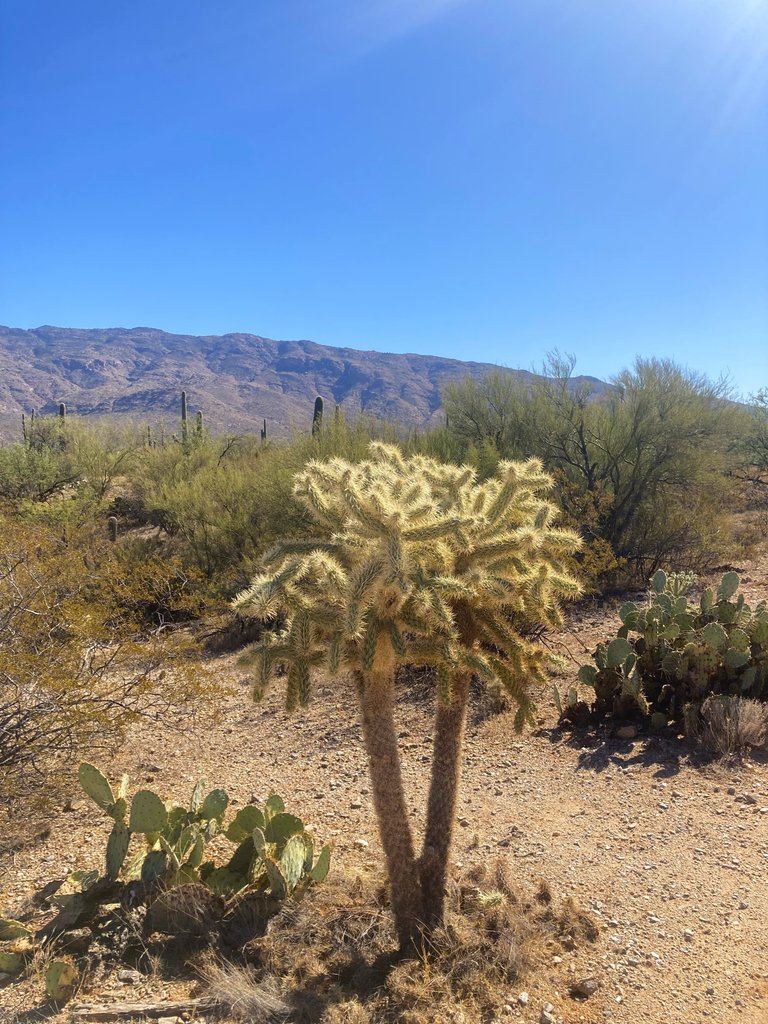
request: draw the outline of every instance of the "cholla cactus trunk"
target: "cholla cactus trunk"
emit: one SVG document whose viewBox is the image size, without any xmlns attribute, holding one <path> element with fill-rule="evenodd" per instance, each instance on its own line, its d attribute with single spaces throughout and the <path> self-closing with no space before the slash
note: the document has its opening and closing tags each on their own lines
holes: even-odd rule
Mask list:
<svg viewBox="0 0 768 1024">
<path fill-rule="evenodd" d="M 423 850 L 419 864 L 420 877 L 423 905 L 423 923 L 428 933 L 443 922 L 446 881 L 459 789 L 464 735 L 471 675 L 467 673 L 452 677 L 452 698 L 450 704 L 438 703 L 434 726 L 432 767 Z"/>
<path fill-rule="evenodd" d="M 401 950 L 405 952 L 415 946 L 424 918 L 419 875 L 403 786 L 396 730 L 393 713 L 394 699 L 395 666 L 391 648 L 380 641 L 374 666 L 370 672 L 358 673 L 364 738 L 369 764 L 369 772 L 382 845 L 384 850 L 391 893 L 392 909 Z"/>
</svg>

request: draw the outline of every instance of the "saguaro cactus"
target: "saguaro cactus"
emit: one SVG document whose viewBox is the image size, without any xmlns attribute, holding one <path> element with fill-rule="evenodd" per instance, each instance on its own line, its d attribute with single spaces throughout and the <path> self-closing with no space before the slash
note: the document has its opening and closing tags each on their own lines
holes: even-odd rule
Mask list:
<svg viewBox="0 0 768 1024">
<path fill-rule="evenodd" d="M 186 443 L 188 439 L 188 426 L 187 403 L 187 395 L 185 389 L 181 393 L 181 432 L 182 442 Z"/>
<path fill-rule="evenodd" d="M 58 409 L 58 414 L 60 421 L 61 425 L 64 426 L 66 422 L 66 405 L 64 402 L 60 402 Z"/>
<path fill-rule="evenodd" d="M 318 396 L 315 400 L 314 406 L 312 426 L 312 436 L 315 437 L 319 436 L 322 430 L 323 412 L 323 405 L 324 405 L 322 397 Z"/>
<path fill-rule="evenodd" d="M 109 538 L 113 543 L 117 541 L 118 533 L 118 522 L 116 516 L 109 516 L 107 521 Z"/>
<path fill-rule="evenodd" d="M 294 491 L 330 539 L 286 542 L 265 558 L 265 569 L 236 600 L 236 607 L 264 618 L 283 612 L 285 631 L 266 635 L 251 650 L 258 669 L 253 695 L 263 695 L 278 664 L 287 665 L 287 704 L 290 709 L 309 701 L 312 671 L 321 665 L 332 677 L 346 671 L 356 675 L 373 793 L 392 894 L 392 905 L 401 947 L 412 948 L 422 930 L 430 931 L 442 921 L 445 882 L 457 797 L 470 674 L 501 683 L 520 706 L 515 724 L 520 728 L 531 715 L 525 681 L 543 676 L 544 652 L 517 632 L 514 621 L 557 623 L 559 596 L 578 593 L 578 585 L 565 570 L 562 557 L 578 547 L 576 535 L 553 527 L 556 509 L 541 495 L 551 484 L 538 462 L 500 464 L 496 477 L 478 484 L 473 469 L 442 465 L 419 455 L 406 459 L 396 448 L 373 442 L 370 461 L 353 465 L 339 459 L 311 463 L 295 479 Z M 433 761 L 423 850 L 417 859 L 403 789 L 393 709 L 395 673 L 399 664 L 434 666 L 438 699 Z"/>
<path fill-rule="evenodd" d="M 267 436 L 267 422 L 265 418 L 263 421 L 263 426 L 260 432 L 260 439 L 262 444 L 266 442 Z"/>
</svg>

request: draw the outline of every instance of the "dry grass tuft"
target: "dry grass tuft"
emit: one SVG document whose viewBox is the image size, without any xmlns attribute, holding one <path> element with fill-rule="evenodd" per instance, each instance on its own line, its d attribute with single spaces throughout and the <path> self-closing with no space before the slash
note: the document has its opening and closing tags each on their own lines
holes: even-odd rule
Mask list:
<svg viewBox="0 0 768 1024">
<path fill-rule="evenodd" d="M 287 1019 L 290 1014 L 290 1008 L 281 998 L 279 986 L 274 978 L 265 978 L 259 982 L 251 968 L 222 960 L 210 960 L 201 967 L 201 974 L 208 988 L 208 996 L 235 1019 L 247 1021 L 251 1024 L 273 1024 Z"/>
<path fill-rule="evenodd" d="M 697 716 L 689 716 L 690 730 L 706 751 L 712 755 L 721 757 L 740 752 L 750 747 L 762 748 L 768 745 L 768 704 L 735 696 L 711 696 L 702 704 Z"/>
</svg>

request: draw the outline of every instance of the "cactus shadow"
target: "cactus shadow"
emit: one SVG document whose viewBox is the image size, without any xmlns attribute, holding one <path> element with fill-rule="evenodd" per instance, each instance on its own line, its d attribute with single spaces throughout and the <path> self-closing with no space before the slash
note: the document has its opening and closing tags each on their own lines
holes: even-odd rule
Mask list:
<svg viewBox="0 0 768 1024">
<path fill-rule="evenodd" d="M 627 768 L 636 767 L 655 768 L 654 777 L 661 779 L 671 778 L 678 774 L 684 762 L 696 766 L 706 763 L 706 759 L 699 755 L 686 741 L 654 735 L 639 735 L 633 738 L 620 738 L 595 729 L 567 732 L 560 728 L 540 732 L 548 737 L 551 743 L 578 751 L 576 769 L 600 773 L 609 768 Z"/>
</svg>

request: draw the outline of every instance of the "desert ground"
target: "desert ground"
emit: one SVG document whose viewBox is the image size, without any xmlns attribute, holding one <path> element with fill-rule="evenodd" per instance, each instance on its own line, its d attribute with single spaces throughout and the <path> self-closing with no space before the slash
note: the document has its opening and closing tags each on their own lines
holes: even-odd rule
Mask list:
<svg viewBox="0 0 768 1024">
<path fill-rule="evenodd" d="M 549 692 L 539 694 L 537 728 L 517 736 L 509 713 L 493 714 L 478 690 L 467 734 L 466 756 L 454 851 L 455 873 L 499 855 L 509 861 L 522 889 L 534 890 L 543 878 L 557 897 L 570 896 L 600 924 L 597 942 L 545 947 L 533 970 L 511 984 L 507 999 L 498 1009 L 498 1020 L 537 1023 L 547 1002 L 557 1022 L 636 1024 L 766 1024 L 768 1020 L 768 887 L 768 769 L 763 755 L 718 762 L 706 761 L 681 738 L 640 736 L 622 739 L 601 732 L 576 735 L 556 730 L 557 712 Z M 135 728 L 124 748 L 100 764 L 111 778 L 128 771 L 132 789 L 148 784 L 166 798 L 185 800 L 198 777 L 228 789 L 234 809 L 277 790 L 321 840 L 335 843 L 332 871 L 373 880 L 381 878 L 382 863 L 353 691 L 320 679 L 309 711 L 289 716 L 283 709 L 279 686 L 258 706 L 250 698 L 246 671 L 231 654 L 214 658 L 212 665 L 233 690 L 213 726 L 207 719 L 180 733 L 154 727 Z M 99 868 L 108 827 L 105 819 L 79 790 L 73 770 L 40 838 L 27 846 L 6 838 L 0 864 L 0 913 L 18 918 L 45 884 L 77 868 Z M 402 691 L 397 710 L 408 792 L 416 824 L 424 804 L 427 765 L 430 758 L 432 695 L 427 680 Z M 194 981 L 154 974 L 125 981 L 114 975 L 84 988 L 73 1001 L 75 1006 L 174 999 L 199 990 Z M 561 688 L 572 682 L 583 654 L 617 628 L 616 602 L 594 602 L 571 612 L 566 627 L 552 642 L 573 664 L 555 680 Z M 71 1006 L 57 1018 L 41 1001 L 39 978 L 0 987 L 0 1021 L 78 1020 Z M 743 590 L 751 603 L 768 597 L 768 555 L 740 567 Z M 575 1001 L 568 992 L 573 980 L 594 976 L 600 988 L 587 999 Z"/>
</svg>

